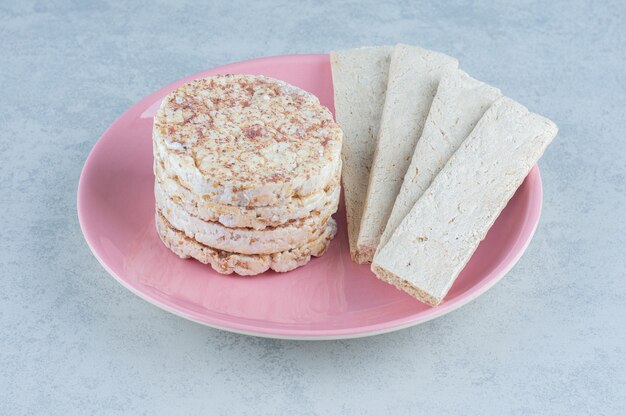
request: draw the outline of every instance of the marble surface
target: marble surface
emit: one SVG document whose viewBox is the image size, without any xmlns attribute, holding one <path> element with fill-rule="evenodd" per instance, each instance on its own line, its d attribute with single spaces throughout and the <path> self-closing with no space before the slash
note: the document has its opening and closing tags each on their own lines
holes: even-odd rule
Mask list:
<svg viewBox="0 0 626 416">
<path fill-rule="evenodd" d="M 0 1 L 0 195 L 0 415 L 130 414 L 357 414 L 361 415 L 414 414 L 421 408 L 430 414 L 531 415 L 619 415 L 626 406 L 626 267 L 625 263 L 626 83 L 626 7 L 624 1 L 539 1 L 493 2 L 480 0 L 444 2 L 431 5 L 402 1 L 302 2 L 213 2 L 171 1 L 117 2 L 55 1 Z M 132 295 L 107 275 L 88 249 L 79 229 L 75 204 L 77 183 L 83 162 L 99 136 L 126 109 L 152 91 L 183 76 L 226 63 L 267 55 L 325 52 L 333 49 L 400 42 L 416 44 L 457 56 L 466 71 L 557 122 L 561 132 L 540 163 L 545 194 L 542 220 L 527 253 L 503 281 L 472 303 L 444 317 L 410 329 L 371 338 L 328 342 L 302 342 L 259 339 L 212 330 L 166 313 Z"/>
</svg>

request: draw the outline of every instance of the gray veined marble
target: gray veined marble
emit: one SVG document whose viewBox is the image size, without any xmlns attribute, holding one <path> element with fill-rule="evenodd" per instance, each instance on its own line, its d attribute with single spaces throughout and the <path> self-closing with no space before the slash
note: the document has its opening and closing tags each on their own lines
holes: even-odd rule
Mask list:
<svg viewBox="0 0 626 416">
<path fill-rule="evenodd" d="M 406 1 L 316 2 L 197 2 L 191 1 L 91 2 L 61 1 L 0 1 L 0 283 L 0 415 L 191 414 L 405 415 L 426 408 L 439 415 L 475 414 L 486 415 L 619 415 L 626 406 L 626 267 L 625 259 L 626 90 L 626 4 L 622 1 L 436 2 L 430 5 Z M 99 135 L 125 110 L 150 92 L 179 78 L 218 65 L 260 56 L 319 52 L 365 45 L 414 43 L 456 57 L 470 75 L 494 85 L 529 108 L 556 121 L 561 131 L 540 163 L 544 186 L 544 208 L 539 228 L 526 254 L 506 278 L 474 302 L 440 319 L 396 333 L 352 341 L 300 342 L 259 339 L 212 330 L 176 317 L 138 299 L 113 280 L 90 253 L 78 226 L 75 203 L 77 182 L 83 162 Z"/>
</svg>

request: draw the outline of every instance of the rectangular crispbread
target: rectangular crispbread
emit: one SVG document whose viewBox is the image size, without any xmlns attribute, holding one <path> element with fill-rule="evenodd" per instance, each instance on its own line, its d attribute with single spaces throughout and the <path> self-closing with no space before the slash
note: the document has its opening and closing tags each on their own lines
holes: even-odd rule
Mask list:
<svg viewBox="0 0 626 416">
<path fill-rule="evenodd" d="M 504 97 L 497 100 L 486 112 L 474 129 L 436 177 L 430 186 L 396 229 L 388 242 L 375 256 L 372 269 L 379 278 L 392 284 L 431 306 L 438 305 L 444 298 L 451 286 L 516 190 L 557 133 L 558 128 L 552 121 L 530 112 L 523 106 L 510 99 Z"/>
<path fill-rule="evenodd" d="M 370 262 L 374 254 L 413 154 L 415 146 L 420 136 L 440 79 L 443 73 L 458 66 L 458 61 L 446 55 L 417 47 L 402 45 L 398 45 L 393 48 L 389 71 L 389 78 L 376 149 L 374 155 L 357 242 L 358 251 L 361 255 L 357 262 Z"/>
<path fill-rule="evenodd" d="M 336 121 L 340 124 L 344 133 L 342 152 L 343 167 L 342 181 L 346 210 L 350 250 L 352 258 L 356 261 L 359 256 L 356 243 L 370 171 L 387 85 L 391 46 L 361 48 L 330 53 L 334 91 L 334 100 Z"/>
<path fill-rule="evenodd" d="M 394 205 L 379 243 L 378 249 L 382 248 L 398 225 L 408 213 L 452 155 L 466 138 L 486 111 L 501 94 L 498 89 L 472 78 L 461 69 L 453 69 L 444 74 L 439 84 L 423 129 L 422 135 L 416 145 L 410 165 L 406 172 L 401 188 L 395 200 Z"/>
</svg>

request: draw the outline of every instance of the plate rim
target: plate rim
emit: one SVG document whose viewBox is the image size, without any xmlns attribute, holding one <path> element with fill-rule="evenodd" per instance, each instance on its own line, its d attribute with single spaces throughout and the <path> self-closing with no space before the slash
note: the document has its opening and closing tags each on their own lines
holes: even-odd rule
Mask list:
<svg viewBox="0 0 626 416">
<path fill-rule="evenodd" d="M 457 301 L 446 303 L 431 309 L 433 312 L 424 317 L 412 315 L 381 323 L 337 329 L 302 329 L 292 328 L 286 329 L 274 328 L 264 331 L 262 327 L 211 318 L 204 320 L 189 312 L 171 306 L 152 297 L 129 284 L 106 264 L 97 252 L 92 243 L 94 237 L 89 232 L 85 224 L 86 220 L 81 196 L 86 191 L 85 177 L 91 160 L 108 135 L 109 131 L 117 127 L 131 109 L 142 103 L 149 103 L 165 91 L 169 91 L 181 84 L 202 76 L 208 72 L 214 72 L 244 64 L 259 63 L 285 59 L 318 60 L 329 56 L 329 54 L 291 54 L 256 58 L 210 68 L 179 79 L 151 93 L 128 108 L 107 127 L 92 147 L 81 170 L 77 190 L 77 214 L 82 234 L 91 252 L 105 270 L 121 285 L 135 295 L 153 305 L 175 315 L 199 324 L 223 331 L 257 337 L 292 340 L 331 340 L 360 338 L 393 332 L 421 324 L 445 315 L 473 301 L 495 285 L 515 266 L 527 249 L 534 236 L 540 220 L 543 203 L 543 185 L 538 165 L 533 166 L 525 180 L 529 179 L 534 182 L 529 189 L 532 194 L 530 199 L 537 202 L 530 205 L 530 212 L 525 216 L 525 221 L 532 221 L 524 244 L 507 263 L 492 276 L 473 286 L 470 294 L 460 297 Z M 142 110 L 147 111 L 151 103 Z"/>
</svg>

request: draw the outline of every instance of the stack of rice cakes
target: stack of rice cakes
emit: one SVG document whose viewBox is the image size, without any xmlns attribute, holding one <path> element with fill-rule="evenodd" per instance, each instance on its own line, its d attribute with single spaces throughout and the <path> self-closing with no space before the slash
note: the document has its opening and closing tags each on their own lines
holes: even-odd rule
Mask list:
<svg viewBox="0 0 626 416">
<path fill-rule="evenodd" d="M 248 75 L 220 75 L 193 81 L 180 87 L 166 97 L 154 119 L 153 138 L 155 165 L 156 226 L 163 243 L 181 258 L 194 258 L 225 274 L 255 275 L 270 269 L 281 272 L 292 270 L 307 263 L 311 257 L 323 255 L 336 232 L 336 225 L 331 216 L 337 211 L 340 189 L 342 132 L 328 109 L 321 105 L 316 97 L 296 87 L 268 77 Z"/>
</svg>

